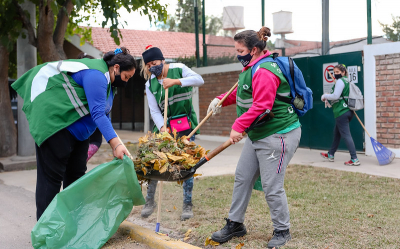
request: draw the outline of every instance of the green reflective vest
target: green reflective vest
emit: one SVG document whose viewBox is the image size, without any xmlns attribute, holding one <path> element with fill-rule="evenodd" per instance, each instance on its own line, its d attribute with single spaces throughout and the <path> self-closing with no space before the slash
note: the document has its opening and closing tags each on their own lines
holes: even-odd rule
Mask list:
<svg viewBox="0 0 400 249">
<path fill-rule="evenodd" d="M 85 93 L 83 87 L 76 83 L 68 73 L 75 73 L 87 69 L 95 69 L 104 73 L 108 83 L 107 96 L 109 96 L 111 89 L 110 77 L 105 75 L 108 71 L 108 67 L 102 59 L 75 59 L 44 63 L 33 68 L 20 77 L 12 86 L 22 98 L 24 102 L 22 110 L 25 112 L 29 125 L 30 132 L 38 146 L 39 146 L 48 138 L 57 132 L 67 127 L 89 113 L 89 109 Z"/>
<path fill-rule="evenodd" d="M 336 118 L 342 115 L 348 111 L 350 110 L 347 105 L 345 99 L 348 99 L 349 93 L 349 85 L 348 78 L 345 76 L 340 79 L 344 82 L 344 88 L 340 97 L 338 100 L 331 101 L 333 113 L 335 118 Z M 331 95 L 334 91 L 336 83 L 332 88 L 331 91 Z"/>
<path fill-rule="evenodd" d="M 174 85 L 168 89 L 168 104 L 167 117 L 171 117 L 179 115 L 184 114 L 190 115 L 191 128 L 194 129 L 198 124 L 197 116 L 193 108 L 192 101 L 192 87 L 183 87 L 179 85 Z M 150 85 L 149 89 L 153 94 L 162 113 L 164 112 L 165 98 L 165 91 L 162 85 L 158 81 L 156 77 L 152 76 L 150 80 Z M 180 64 L 175 64 L 174 67 L 169 69 L 166 78 L 175 79 L 182 79 L 182 68 L 178 66 Z M 158 132 L 158 128 L 154 124 L 153 132 Z M 199 130 L 195 133 L 199 134 Z"/>
<path fill-rule="evenodd" d="M 249 138 L 253 141 L 259 140 L 283 130 L 298 121 L 298 117 L 292 106 L 275 98 L 273 106 L 271 111 L 275 114 L 273 119 L 254 129 L 248 133 Z M 239 81 L 237 89 L 237 116 L 239 117 L 249 110 L 253 103 L 253 99 L 252 95 L 253 91 L 252 86 L 252 81 L 251 68 L 249 68 L 239 75 Z M 268 70 L 277 76 L 281 81 L 276 94 L 290 98 L 290 87 L 286 79 L 276 63 L 272 62 L 265 62 L 260 65 L 260 67 Z"/>
</svg>

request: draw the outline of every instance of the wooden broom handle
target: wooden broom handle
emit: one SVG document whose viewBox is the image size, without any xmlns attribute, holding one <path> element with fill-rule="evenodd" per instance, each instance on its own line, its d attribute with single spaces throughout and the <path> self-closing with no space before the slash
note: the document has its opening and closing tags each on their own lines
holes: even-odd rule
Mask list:
<svg viewBox="0 0 400 249">
<path fill-rule="evenodd" d="M 168 104 L 168 89 L 169 88 L 165 89 L 165 97 L 164 112 L 164 129 L 167 133 L 167 120 Z"/>
<path fill-rule="evenodd" d="M 361 125 L 365 131 L 368 135 L 370 137 L 371 137 L 369 133 L 366 129 L 362 122 L 354 110 L 353 111 L 353 112 Z M 333 77 L 334 82 L 336 82 L 335 76 L 334 78 L 333 75 L 329 72 L 331 71 L 327 71 L 329 74 L 332 79 Z"/>
<path fill-rule="evenodd" d="M 212 109 L 206 116 L 197 126 L 188 136 L 187 139 L 189 140 L 203 124 L 212 116 L 213 112 Z M 222 104 L 226 99 L 234 90 L 237 87 L 238 83 L 237 81 L 236 83 L 227 93 L 218 103 L 217 106 L 223 105 Z"/>
</svg>

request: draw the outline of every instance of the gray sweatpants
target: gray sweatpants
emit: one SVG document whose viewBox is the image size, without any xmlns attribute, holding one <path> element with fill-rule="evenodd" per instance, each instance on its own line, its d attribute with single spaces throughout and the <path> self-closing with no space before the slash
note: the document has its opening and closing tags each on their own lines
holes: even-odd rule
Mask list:
<svg viewBox="0 0 400 249">
<path fill-rule="evenodd" d="M 261 176 L 262 185 L 266 200 L 269 207 L 274 229 L 281 230 L 287 230 L 290 226 L 290 218 L 286 194 L 284 188 L 284 179 L 286 168 L 298 147 L 301 136 L 301 127 L 284 134 L 274 134 L 257 141 L 252 141 L 248 138 L 245 143 L 236 169 L 234 187 L 231 206 L 229 214 L 229 219 L 236 222 L 243 223 L 245 218 L 245 213 L 250 199 L 254 184 L 258 177 Z"/>
</svg>

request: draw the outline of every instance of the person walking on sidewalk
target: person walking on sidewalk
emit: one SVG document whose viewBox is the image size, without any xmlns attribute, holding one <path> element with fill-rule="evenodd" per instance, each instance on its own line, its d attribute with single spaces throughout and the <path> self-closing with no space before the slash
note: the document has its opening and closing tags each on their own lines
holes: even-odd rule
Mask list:
<svg viewBox="0 0 400 249">
<path fill-rule="evenodd" d="M 290 218 L 286 194 L 284 188 L 284 179 L 287 166 L 298 147 L 301 135 L 301 127 L 298 116 L 291 105 L 278 99 L 276 95 L 290 97 L 290 86 L 276 63 L 269 62 L 262 63 L 252 78 L 252 67 L 261 59 L 273 55 L 266 49 L 266 42 L 271 35 L 270 28 L 262 27 L 259 31 L 247 30 L 234 35 L 235 47 L 239 60 L 244 67 L 239 76 L 237 89 L 232 92 L 223 103 L 223 107 L 236 103 L 237 118 L 232 126 L 230 140 L 232 144 L 239 142 L 243 137 L 244 130 L 251 125 L 256 118 L 267 109 L 274 113 L 273 119 L 249 132 L 242 151 L 236 170 L 232 201 L 225 227 L 212 234 L 211 240 L 222 243 L 228 241 L 234 236 L 244 236 L 247 232 L 244 224 L 245 214 L 251 195 L 254 184 L 258 177 L 261 176 L 262 185 L 266 200 L 269 207 L 274 230 L 272 239 L 268 243 L 268 248 L 279 248 L 287 243 L 291 239 L 290 230 Z M 218 102 L 226 93 L 215 98 L 209 105 L 208 111 L 219 112 L 216 106 Z"/>
<path fill-rule="evenodd" d="M 29 124 L 30 131 L 35 141 L 37 165 L 36 199 L 37 215 L 37 221 L 59 191 L 62 183 L 64 189 L 86 173 L 86 160 L 88 156 L 89 138 L 97 126 L 113 150 L 114 156 L 120 159 L 129 154 L 128 150 L 119 140 L 112 126 L 109 114 L 111 110 L 114 94 L 114 87 L 126 85 L 129 79 L 134 75 L 136 68 L 136 63 L 134 59 L 126 48 L 122 47 L 104 54 L 103 59 L 85 59 L 65 60 L 46 63 L 35 67 L 19 78 L 12 86 L 24 100 L 24 108 Z"/>
<path fill-rule="evenodd" d="M 162 52 L 159 48 L 149 45 L 143 53 L 142 66 L 142 73 L 144 78 L 148 80 L 145 87 L 149 106 L 152 118 L 155 124 L 153 132 L 164 132 L 169 130 L 164 125 L 164 117 L 163 119 L 164 107 L 165 89 L 169 88 L 168 97 L 168 107 L 167 114 L 168 118 L 175 116 L 184 114 L 188 115 L 191 124 L 191 128 L 195 128 L 198 124 L 197 117 L 192 105 L 192 88 L 201 86 L 205 83 L 202 77 L 181 63 L 174 63 L 166 64 Z M 183 182 L 183 208 L 181 220 L 185 220 L 193 217 L 192 204 L 193 177 Z M 152 214 L 157 205 L 154 199 L 154 197 L 158 181 L 152 180 L 148 183 L 146 203 L 141 213 L 142 217 L 146 218 Z M 195 135 L 192 135 L 191 141 L 195 141 Z"/>
<path fill-rule="evenodd" d="M 334 77 L 336 78 L 336 82 L 332 88 L 330 94 L 325 93 L 321 96 L 321 100 L 324 101 L 331 100 L 333 113 L 335 118 L 334 136 L 332 144 L 330 150 L 326 153 L 319 153 L 323 158 L 327 159 L 331 162 L 335 161 L 334 160 L 334 155 L 339 145 L 341 138 L 343 138 L 350 153 L 351 159 L 348 161 L 344 162 L 344 165 L 353 166 L 359 166 L 360 162 L 357 157 L 356 151 L 353 139 L 351 135 L 349 124 L 354 116 L 354 112 L 348 108 L 346 99 L 348 99 L 349 93 L 349 81 L 347 77 L 347 72 L 346 68 L 343 64 L 339 64 L 334 67 Z"/>
</svg>

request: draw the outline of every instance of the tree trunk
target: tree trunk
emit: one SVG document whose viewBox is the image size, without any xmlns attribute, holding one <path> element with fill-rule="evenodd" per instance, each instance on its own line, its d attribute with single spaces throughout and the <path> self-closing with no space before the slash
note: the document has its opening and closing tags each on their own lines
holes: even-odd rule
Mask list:
<svg viewBox="0 0 400 249">
<path fill-rule="evenodd" d="M 39 21 L 37 31 L 37 48 L 40 56 L 43 62 L 56 61 L 63 59 L 57 51 L 56 45 L 53 40 L 54 18 L 54 14 L 50 7 L 49 1 L 40 1 L 39 6 Z"/>
<path fill-rule="evenodd" d="M 17 130 L 14 121 L 13 113 L 12 113 L 10 97 L 8 85 L 8 71 L 9 57 L 9 53 L 5 47 L 0 44 L 0 118 L 0 157 L 5 157 L 15 155 L 17 151 Z"/>
</svg>

